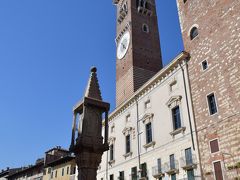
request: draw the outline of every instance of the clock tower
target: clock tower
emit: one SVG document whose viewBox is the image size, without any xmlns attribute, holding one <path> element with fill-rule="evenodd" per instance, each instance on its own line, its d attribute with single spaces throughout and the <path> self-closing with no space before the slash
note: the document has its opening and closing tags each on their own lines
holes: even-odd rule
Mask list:
<svg viewBox="0 0 240 180">
<path fill-rule="evenodd" d="M 118 106 L 133 95 L 138 89 L 159 71 L 162 67 L 162 62 L 160 46 L 159 34 L 157 20 L 156 7 L 155 0 L 113 0 L 113 2 L 117 8 L 117 33 L 115 41 L 117 46 L 116 69 L 116 106 Z"/>
</svg>

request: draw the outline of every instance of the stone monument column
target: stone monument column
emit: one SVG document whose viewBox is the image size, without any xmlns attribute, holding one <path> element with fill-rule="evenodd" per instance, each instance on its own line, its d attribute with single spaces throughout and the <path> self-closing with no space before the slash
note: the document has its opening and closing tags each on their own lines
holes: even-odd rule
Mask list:
<svg viewBox="0 0 240 180">
<path fill-rule="evenodd" d="M 86 90 L 85 94 L 81 102 L 76 105 L 73 110 L 74 117 L 73 119 L 72 138 L 71 142 L 70 151 L 74 153 L 76 157 L 76 161 L 78 168 L 78 180 L 96 180 L 97 172 L 98 167 L 101 162 L 103 152 L 109 149 L 107 138 L 108 140 L 108 113 L 110 106 L 110 104 L 102 101 L 102 99 L 98 81 L 96 72 L 98 71 L 95 67 L 91 69 L 91 73 Z M 105 132 L 103 132 L 102 126 L 103 122 L 102 117 L 103 114 L 105 114 Z M 76 132 L 78 132 L 76 138 Z"/>
</svg>

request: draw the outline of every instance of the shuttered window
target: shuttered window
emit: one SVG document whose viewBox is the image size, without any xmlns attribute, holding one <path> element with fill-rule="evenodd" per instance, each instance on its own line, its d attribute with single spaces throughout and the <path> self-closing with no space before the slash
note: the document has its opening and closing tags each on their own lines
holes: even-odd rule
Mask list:
<svg viewBox="0 0 240 180">
<path fill-rule="evenodd" d="M 210 140 L 210 145 L 211 153 L 214 153 L 219 151 L 219 147 L 218 140 L 216 139 L 211 141 Z"/>
</svg>

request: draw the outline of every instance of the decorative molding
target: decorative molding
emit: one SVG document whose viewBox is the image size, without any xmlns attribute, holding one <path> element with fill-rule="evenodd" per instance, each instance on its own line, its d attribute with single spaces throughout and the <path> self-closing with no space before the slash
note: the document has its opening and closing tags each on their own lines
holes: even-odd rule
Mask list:
<svg viewBox="0 0 240 180">
<path fill-rule="evenodd" d="M 183 96 L 178 95 L 180 96 L 172 96 L 168 101 L 166 104 L 169 108 L 172 108 L 180 104 L 182 97 Z"/>
<path fill-rule="evenodd" d="M 180 133 L 184 133 L 186 129 L 186 127 L 183 127 L 179 128 L 171 132 L 170 133 L 171 136 L 174 136 Z"/>
<path fill-rule="evenodd" d="M 132 156 L 132 154 L 134 153 L 130 152 L 123 155 L 125 158 Z"/>
<path fill-rule="evenodd" d="M 126 136 L 130 134 L 131 134 L 131 132 L 133 128 L 131 127 L 125 127 L 122 132 L 122 133 Z"/>
<path fill-rule="evenodd" d="M 111 144 L 115 144 L 114 143 L 116 139 L 116 137 L 109 137 L 108 141 L 110 145 Z"/>
<path fill-rule="evenodd" d="M 143 124 L 149 124 L 147 123 L 152 122 L 154 115 L 153 113 L 147 113 L 143 116 L 142 120 Z"/>
<path fill-rule="evenodd" d="M 115 162 L 115 160 L 110 160 L 108 163 L 112 166 Z"/>
<path fill-rule="evenodd" d="M 157 142 L 153 141 L 151 142 L 142 146 L 146 149 L 150 147 L 154 147 L 156 143 Z"/>
</svg>

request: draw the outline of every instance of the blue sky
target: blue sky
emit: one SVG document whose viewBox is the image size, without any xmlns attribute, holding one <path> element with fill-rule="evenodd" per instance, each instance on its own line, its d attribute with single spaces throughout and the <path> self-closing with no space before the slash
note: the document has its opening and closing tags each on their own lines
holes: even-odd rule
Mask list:
<svg viewBox="0 0 240 180">
<path fill-rule="evenodd" d="M 96 66 L 98 69 L 98 75 L 104 100 L 111 103 L 111 109 L 115 108 L 115 65 L 116 47 L 114 42 L 116 29 L 115 18 L 115 9 L 111 1 L 107 1 L 53 0 L 6 0 L 0 2 L 0 141 L 0 169 L 8 167 L 16 167 L 23 166 L 34 163 L 37 158 L 43 157 L 45 151 L 57 145 L 68 148 L 71 136 L 72 112 L 72 107 L 81 99 L 88 80 L 89 72 L 91 66 Z M 168 64 L 176 55 L 180 53 L 183 49 L 175 0 L 168 1 L 162 0 L 157 0 L 157 8 L 162 51 L 164 64 Z"/>
</svg>

